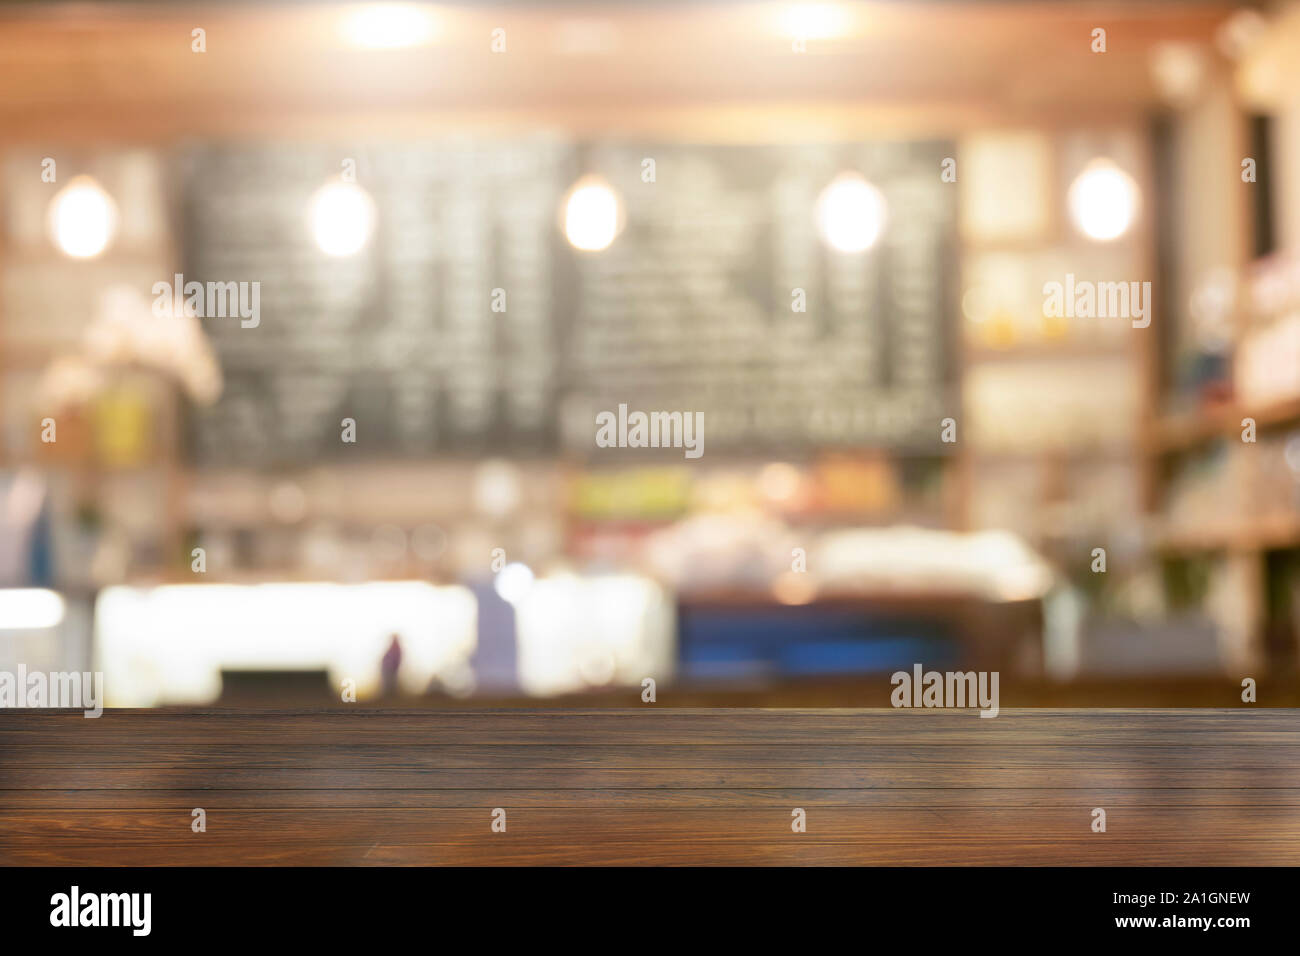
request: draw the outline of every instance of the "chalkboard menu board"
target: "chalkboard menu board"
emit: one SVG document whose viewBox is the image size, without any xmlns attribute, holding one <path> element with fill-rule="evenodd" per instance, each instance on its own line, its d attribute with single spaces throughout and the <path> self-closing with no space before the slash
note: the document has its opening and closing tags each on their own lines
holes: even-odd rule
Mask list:
<svg viewBox="0 0 1300 956">
<path fill-rule="evenodd" d="M 260 323 L 251 329 L 230 318 L 204 318 L 223 370 L 226 388 L 218 404 L 192 414 L 191 450 L 199 461 L 268 465 L 327 460 L 361 452 L 369 459 L 440 454 L 594 452 L 597 412 L 618 410 L 703 412 L 707 451 L 742 454 L 862 446 L 938 451 L 939 420 L 955 413 L 950 350 L 953 316 L 955 186 L 940 181 L 941 160 L 953 152 L 946 143 L 769 146 L 591 145 L 539 136 L 524 140 L 465 140 L 362 148 L 272 145 L 197 148 L 183 158 L 185 280 L 203 282 L 260 281 Z M 885 194 L 890 216 L 880 242 L 863 254 L 832 253 L 817 235 L 813 212 L 820 189 L 844 168 L 862 172 Z M 309 200 L 350 161 L 376 208 L 373 240 L 355 256 L 331 259 L 318 249 L 306 224 Z M 590 172 L 604 177 L 623 198 L 626 227 L 613 245 L 598 254 L 574 251 L 561 233 L 559 209 L 572 182 Z M 339 441 L 343 418 L 357 421 L 356 445 Z M 505 290 L 505 311 L 493 311 L 493 289 Z M 799 288 L 807 310 L 793 309 Z"/>
</svg>

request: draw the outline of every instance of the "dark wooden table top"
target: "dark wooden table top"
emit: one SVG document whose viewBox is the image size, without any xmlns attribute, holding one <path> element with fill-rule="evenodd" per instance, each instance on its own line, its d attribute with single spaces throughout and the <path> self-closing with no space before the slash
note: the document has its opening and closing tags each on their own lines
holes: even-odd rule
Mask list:
<svg viewBox="0 0 1300 956">
<path fill-rule="evenodd" d="M 639 709 L 466 711 L 108 711 L 98 720 L 63 711 L 0 711 L 0 863 L 58 865 L 317 864 L 1139 864 L 1234 865 L 1300 864 L 1300 711 L 1252 708 L 1181 710 L 1009 710 L 990 720 L 973 711 L 674 709 L 646 705 Z M 195 807 L 206 813 L 206 833 L 191 829 Z M 1093 832 L 1094 808 L 1106 810 L 1106 831 Z M 806 813 L 806 833 L 791 830 L 796 807 Z M 505 810 L 505 833 L 491 829 L 496 808 Z"/>
</svg>

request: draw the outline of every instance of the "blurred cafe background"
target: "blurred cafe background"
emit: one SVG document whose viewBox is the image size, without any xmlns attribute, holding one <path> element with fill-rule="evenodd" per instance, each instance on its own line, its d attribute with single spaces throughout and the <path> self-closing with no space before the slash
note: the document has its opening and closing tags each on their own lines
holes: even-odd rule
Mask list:
<svg viewBox="0 0 1300 956">
<path fill-rule="evenodd" d="M 659 704 L 884 705 L 895 669 L 1000 669 L 1002 705 L 1239 704 L 1243 677 L 1259 681 L 1261 705 L 1300 704 L 1300 4 L 1209 2 L 698 3 L 12 3 L 0 13 L 0 670 L 102 670 L 108 706 L 340 704 L 350 682 L 360 705 L 640 704 L 649 677 Z M 597 441 L 599 414 L 702 416 L 695 449 Z M 1114 283 L 1132 295 L 1077 308 L 1073 289 Z M 1067 308 L 1052 307 L 1050 282 L 1066 287 Z"/>
</svg>

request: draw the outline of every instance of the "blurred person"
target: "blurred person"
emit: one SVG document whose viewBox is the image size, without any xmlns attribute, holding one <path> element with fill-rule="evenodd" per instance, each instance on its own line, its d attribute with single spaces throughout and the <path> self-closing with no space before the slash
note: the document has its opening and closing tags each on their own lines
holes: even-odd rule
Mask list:
<svg viewBox="0 0 1300 956">
<path fill-rule="evenodd" d="M 398 691 L 398 676 L 402 659 L 402 651 L 398 634 L 394 633 L 391 637 L 390 643 L 381 660 L 381 692 L 384 697 L 394 696 Z"/>
</svg>

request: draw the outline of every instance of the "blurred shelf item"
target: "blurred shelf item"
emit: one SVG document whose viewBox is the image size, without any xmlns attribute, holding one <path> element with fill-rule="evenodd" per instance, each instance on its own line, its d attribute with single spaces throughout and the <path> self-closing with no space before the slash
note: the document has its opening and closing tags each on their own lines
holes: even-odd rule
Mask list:
<svg viewBox="0 0 1300 956">
<path fill-rule="evenodd" d="M 964 242 L 998 246 L 1004 244 L 1032 248 L 1050 234 L 1054 225 L 1053 185 L 1058 161 L 1056 144 L 1051 137 L 1035 130 L 989 131 L 968 136 L 961 144 L 961 159 L 964 175 L 961 179 L 961 208 L 962 238 Z"/>
<path fill-rule="evenodd" d="M 1092 358 L 1087 361 L 1057 359 L 1038 362 L 999 361 L 967 366 L 965 397 L 966 434 L 973 448 L 1117 448 L 1135 443 L 1135 429 L 1142 416 L 1142 400 L 1136 375 L 1128 374 L 1127 364 Z"/>
<path fill-rule="evenodd" d="M 1166 531 L 1156 536 L 1160 549 L 1166 553 L 1224 550 L 1251 553 L 1300 547 L 1300 485 L 1296 441 L 1292 433 L 1272 431 L 1260 433 L 1254 443 L 1232 440 L 1209 444 L 1190 443 L 1180 447 L 1181 456 L 1171 459 L 1163 470 L 1162 515 L 1160 522 Z M 1222 420 L 1226 427 L 1239 427 L 1238 412 Z"/>
<path fill-rule="evenodd" d="M 1043 623 L 1041 599 L 994 600 L 960 587 L 899 586 L 878 582 L 856 588 L 844 583 L 831 585 L 795 602 L 764 590 L 728 588 L 678 594 L 679 678 L 704 681 L 726 674 L 733 678 L 792 678 L 909 670 L 920 661 L 928 668 L 955 665 L 1017 670 L 1026 646 L 1035 644 Z"/>
<path fill-rule="evenodd" d="M 1300 314 L 1295 311 L 1300 304 L 1300 262 L 1293 257 L 1277 254 L 1256 260 L 1246 267 L 1247 285 L 1239 323 L 1234 327 L 1235 339 L 1230 373 L 1236 398 L 1230 401 L 1208 402 L 1191 411 L 1162 417 L 1155 424 L 1152 437 L 1155 452 L 1176 452 L 1240 431 L 1243 419 L 1252 418 L 1259 428 L 1280 426 L 1300 422 Z"/>
</svg>

